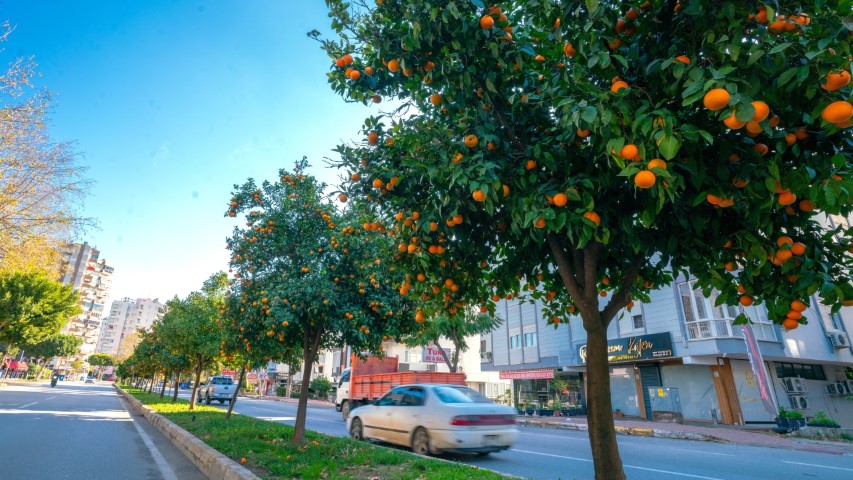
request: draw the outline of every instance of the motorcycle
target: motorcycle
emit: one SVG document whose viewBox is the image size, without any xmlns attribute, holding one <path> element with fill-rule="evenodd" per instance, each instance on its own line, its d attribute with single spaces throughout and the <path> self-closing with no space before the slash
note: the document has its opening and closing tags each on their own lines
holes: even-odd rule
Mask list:
<svg viewBox="0 0 853 480">
<path fill-rule="evenodd" d="M 55 377 L 52 377 L 50 385 L 52 386 L 50 387 L 55 387 L 58 381 L 58 376 L 53 376 Z"/>
</svg>

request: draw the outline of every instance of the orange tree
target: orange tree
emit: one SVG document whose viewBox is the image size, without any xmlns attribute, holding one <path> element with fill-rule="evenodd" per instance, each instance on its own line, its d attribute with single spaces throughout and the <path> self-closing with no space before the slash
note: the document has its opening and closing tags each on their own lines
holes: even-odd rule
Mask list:
<svg viewBox="0 0 853 480">
<path fill-rule="evenodd" d="M 693 274 L 706 293 L 716 288 L 721 302 L 744 305 L 764 302 L 772 319 L 790 329 L 807 320 L 801 314 L 815 292 L 836 309 L 853 298 L 848 276 L 850 230 L 828 226 L 824 215 L 848 215 L 851 204 L 851 178 L 850 27 L 840 16 L 851 11 L 850 0 L 760 3 L 729 0 L 569 1 L 519 0 L 490 5 L 478 0 L 385 0 L 372 5 L 326 0 L 337 38 L 320 40 L 332 63 L 328 77 L 333 90 L 346 100 L 368 104 L 388 98 L 401 102 L 399 110 L 366 119 L 360 142 L 338 146 L 336 163 L 352 177 L 342 188 L 348 196 L 378 203 L 406 250 L 396 263 L 423 277 L 404 292 L 431 298 L 427 307 L 439 311 L 473 303 L 493 312 L 493 301 L 516 296 L 524 289 L 542 300 L 551 323 L 562 323 L 577 313 L 588 335 L 588 417 L 597 478 L 624 478 L 612 420 L 606 330 L 616 314 L 681 272 Z"/>
<path fill-rule="evenodd" d="M 324 193 L 326 186 L 306 173 L 307 162 L 304 158 L 295 164 L 293 171 L 279 170 L 280 181 L 258 184 L 251 179 L 241 186 L 236 186 L 226 216 L 245 215 L 245 227 L 236 227 L 228 242 L 234 279 L 222 322 L 236 335 L 241 353 L 260 359 L 286 361 L 300 353 L 303 372 L 293 443 L 304 444 L 308 393 L 312 367 L 320 349 L 348 345 L 355 352 L 380 353 L 382 342 L 389 337 L 397 338 L 415 329 L 414 313 L 409 303 L 397 294 L 395 284 L 400 283 L 397 271 L 387 266 L 380 255 L 390 246 L 391 233 L 354 223 L 357 216 L 348 210 L 339 213 Z"/>
</svg>

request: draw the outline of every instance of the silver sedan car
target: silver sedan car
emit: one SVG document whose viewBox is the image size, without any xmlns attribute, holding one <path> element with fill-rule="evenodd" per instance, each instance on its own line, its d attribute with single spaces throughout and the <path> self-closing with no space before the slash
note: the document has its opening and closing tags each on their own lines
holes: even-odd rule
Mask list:
<svg viewBox="0 0 853 480">
<path fill-rule="evenodd" d="M 347 428 L 354 440 L 374 439 L 411 448 L 413 452 L 424 455 L 445 452 L 467 452 L 485 454 L 507 449 L 518 440 L 519 433 L 516 424 L 516 410 L 508 406 L 496 404 L 486 397 L 467 387 L 456 385 L 434 384 L 414 384 L 396 387 L 370 404 L 352 410 L 347 420 Z"/>
</svg>

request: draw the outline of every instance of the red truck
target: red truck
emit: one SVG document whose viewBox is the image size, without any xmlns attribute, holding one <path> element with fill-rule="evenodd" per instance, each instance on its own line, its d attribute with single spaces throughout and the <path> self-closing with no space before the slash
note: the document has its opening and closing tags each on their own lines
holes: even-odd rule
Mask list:
<svg viewBox="0 0 853 480">
<path fill-rule="evenodd" d="M 346 369 L 342 372 L 336 393 L 336 410 L 341 412 L 345 421 L 352 409 L 365 404 L 382 396 L 392 388 L 397 386 L 418 383 L 465 385 L 465 373 L 457 373 L 421 371 L 398 371 L 398 357 L 368 357 L 365 361 L 354 355 L 351 358 L 351 367 Z"/>
</svg>

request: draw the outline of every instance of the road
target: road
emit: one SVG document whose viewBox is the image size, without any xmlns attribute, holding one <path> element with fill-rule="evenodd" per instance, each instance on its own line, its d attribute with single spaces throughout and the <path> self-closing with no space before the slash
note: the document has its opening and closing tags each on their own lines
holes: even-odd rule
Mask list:
<svg viewBox="0 0 853 480">
<path fill-rule="evenodd" d="M 785 480 L 796 479 L 847 480 L 853 478 L 853 457 L 729 444 L 619 435 L 618 440 L 626 474 L 630 480 L 756 480 L 760 479 Z M 586 432 L 535 427 L 520 427 L 520 441 L 509 450 L 487 456 L 465 455 L 443 455 L 442 458 L 535 480 L 554 479 L 588 480 L 594 478 L 591 452 Z M 297 405 L 271 400 L 240 398 L 235 407 L 236 413 L 293 425 Z M 311 407 L 308 412 L 307 429 L 335 436 L 346 436 L 345 425 L 340 414 L 331 408 Z"/>
<path fill-rule="evenodd" d="M 136 480 L 202 480 L 206 478 L 198 469 L 145 419 L 128 413 L 127 405 L 110 383 L 88 384 L 72 382 L 61 382 L 52 389 L 49 384 L 9 384 L 0 390 L 0 478 L 8 480 L 109 479 Z"/>
</svg>

